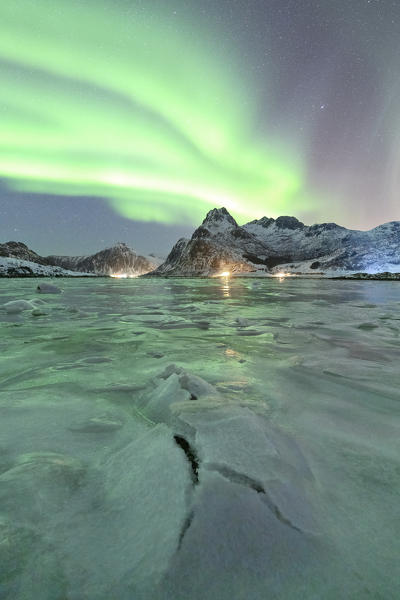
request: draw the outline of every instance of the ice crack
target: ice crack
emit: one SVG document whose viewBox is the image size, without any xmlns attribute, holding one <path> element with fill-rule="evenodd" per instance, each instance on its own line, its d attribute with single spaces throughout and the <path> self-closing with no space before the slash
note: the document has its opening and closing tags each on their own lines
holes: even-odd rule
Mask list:
<svg viewBox="0 0 400 600">
<path fill-rule="evenodd" d="M 291 522 L 288 518 L 284 516 L 279 508 L 269 495 L 261 483 L 254 479 L 242 473 L 240 473 L 224 465 L 217 464 L 213 463 L 214 464 L 208 464 L 206 468 L 209 470 L 217 472 L 225 478 L 232 482 L 252 489 L 261 495 L 261 499 L 268 507 L 278 520 L 285 525 L 299 532 L 303 531 Z"/>
<path fill-rule="evenodd" d="M 199 481 L 198 476 L 198 471 L 199 463 L 197 459 L 196 455 L 194 451 L 187 440 L 183 437 L 178 435 L 174 435 L 174 439 L 176 443 L 184 452 L 189 463 L 191 467 L 193 480 L 196 485 Z"/>
<path fill-rule="evenodd" d="M 184 537 L 192 522 L 193 521 L 194 513 L 195 512 L 191 511 L 185 520 L 182 527 L 179 538 L 178 545 L 178 551 L 179 551 L 182 545 Z"/>
</svg>

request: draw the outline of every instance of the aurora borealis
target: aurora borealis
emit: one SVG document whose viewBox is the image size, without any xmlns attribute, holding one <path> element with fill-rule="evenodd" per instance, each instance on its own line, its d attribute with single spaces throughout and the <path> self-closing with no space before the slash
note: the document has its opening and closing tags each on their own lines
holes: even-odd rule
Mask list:
<svg viewBox="0 0 400 600">
<path fill-rule="evenodd" d="M 210 208 L 223 205 L 241 222 L 266 215 L 293 214 L 309 222 L 336 220 L 345 225 L 363 228 L 399 218 L 400 112 L 398 106 L 399 70 L 395 51 L 400 49 L 399 3 L 373 0 L 334 3 L 311 1 L 231 1 L 141 2 L 137 0 L 17 0 L 0 4 L 0 176 L 7 198 L 14 196 L 20 210 L 25 199 L 35 198 L 40 212 L 41 197 L 76 204 L 106 202 L 112 214 L 137 222 L 165 224 L 172 228 L 196 226 Z M 9 206 L 2 216 L 5 237 L 12 228 L 13 213 Z M 54 224 L 59 221 L 55 207 Z"/>
<path fill-rule="evenodd" d="M 301 189 L 301 167 L 293 161 L 288 161 L 264 141 L 251 138 L 251 95 L 237 73 L 225 68 L 222 58 L 213 52 L 210 40 L 201 49 L 192 44 L 186 30 L 166 32 L 162 22 L 155 19 L 148 26 L 135 11 L 115 10 L 112 3 L 80 4 L 60 1 L 39 0 L 6 4 L 1 9 L 0 55 L 3 59 L 1 100 L 8 108 L 2 134 L 0 172 L 17 190 L 101 196 L 108 198 L 113 207 L 124 215 L 144 221 L 153 220 L 174 223 L 184 222 L 190 214 L 195 223 L 212 206 L 223 204 L 239 217 L 257 217 L 267 195 L 274 210 L 285 207 Z"/>
</svg>

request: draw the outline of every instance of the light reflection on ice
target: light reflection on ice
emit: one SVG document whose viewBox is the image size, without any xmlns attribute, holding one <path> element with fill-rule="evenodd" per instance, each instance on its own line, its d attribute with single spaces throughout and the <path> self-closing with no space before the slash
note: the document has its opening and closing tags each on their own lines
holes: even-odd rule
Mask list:
<svg viewBox="0 0 400 600">
<path fill-rule="evenodd" d="M 400 596 L 398 565 L 400 538 L 396 533 L 400 479 L 399 373 L 400 347 L 400 285 L 396 282 L 311 281 L 288 278 L 248 282 L 238 279 L 219 278 L 210 280 L 62 280 L 63 295 L 41 296 L 40 313 L 4 311 L 1 306 L 12 301 L 33 302 L 36 280 L 1 280 L 0 308 L 0 597 L 45 600 L 127 600 L 228 599 L 395 598 Z"/>
</svg>

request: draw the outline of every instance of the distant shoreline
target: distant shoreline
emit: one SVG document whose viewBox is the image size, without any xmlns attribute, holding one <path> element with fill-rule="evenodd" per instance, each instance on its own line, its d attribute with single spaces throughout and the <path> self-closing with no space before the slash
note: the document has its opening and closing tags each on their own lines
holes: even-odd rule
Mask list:
<svg viewBox="0 0 400 600">
<path fill-rule="evenodd" d="M 298 279 L 318 280 L 365 281 L 400 281 L 400 273 L 381 273 L 371 274 L 361 273 L 352 275 L 328 276 L 313 274 L 291 274 L 280 277 L 275 275 L 255 275 L 249 276 L 245 274 L 232 275 L 228 279 L 269 280 Z M 111 276 L 91 274 L 73 275 L 63 275 L 23 274 L 11 275 L 0 273 L 0 279 L 75 279 L 79 278 L 92 279 L 98 279 L 100 278 L 118 281 L 120 280 Z M 149 273 L 135 277 L 121 279 L 121 281 L 126 281 L 132 279 L 150 278 L 171 280 L 172 279 L 222 279 L 221 277 L 213 275 L 197 275 L 189 276 L 179 275 L 163 276 L 157 275 L 153 276 Z"/>
</svg>

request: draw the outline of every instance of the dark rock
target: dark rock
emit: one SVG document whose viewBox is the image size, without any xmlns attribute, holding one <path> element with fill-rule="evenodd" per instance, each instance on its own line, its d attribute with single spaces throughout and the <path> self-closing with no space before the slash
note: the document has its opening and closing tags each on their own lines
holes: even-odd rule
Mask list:
<svg viewBox="0 0 400 600">
<path fill-rule="evenodd" d="M 149 356 L 153 358 L 159 359 L 164 357 L 164 354 L 160 352 L 149 352 L 148 355 Z"/>
<path fill-rule="evenodd" d="M 238 227 L 238 226 L 234 218 L 228 212 L 225 207 L 219 209 L 215 208 L 209 211 L 206 216 L 202 224 L 204 226 L 215 225 L 216 223 L 220 223 L 225 221 L 234 227 Z"/>
<path fill-rule="evenodd" d="M 296 229 L 302 229 L 305 227 L 303 223 L 298 220 L 297 218 L 288 216 L 281 216 L 276 219 L 275 223 L 276 227 L 283 229 L 295 230 Z"/>
</svg>

